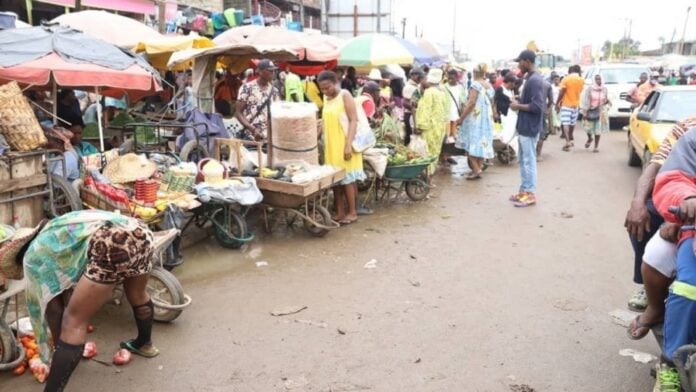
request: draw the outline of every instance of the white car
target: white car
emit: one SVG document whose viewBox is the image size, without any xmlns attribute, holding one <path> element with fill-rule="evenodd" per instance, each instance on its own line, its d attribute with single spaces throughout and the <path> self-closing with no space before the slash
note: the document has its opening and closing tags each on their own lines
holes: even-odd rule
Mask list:
<svg viewBox="0 0 696 392">
<path fill-rule="evenodd" d="M 631 103 L 625 100 L 629 91 L 636 86 L 642 73 L 650 74 L 649 66 L 637 64 L 613 63 L 603 63 L 587 67 L 585 74 L 585 83 L 587 87 L 593 83 L 595 75 L 600 74 L 607 88 L 610 101 L 612 105 L 609 114 L 610 119 L 615 119 L 628 120 L 631 114 Z"/>
</svg>

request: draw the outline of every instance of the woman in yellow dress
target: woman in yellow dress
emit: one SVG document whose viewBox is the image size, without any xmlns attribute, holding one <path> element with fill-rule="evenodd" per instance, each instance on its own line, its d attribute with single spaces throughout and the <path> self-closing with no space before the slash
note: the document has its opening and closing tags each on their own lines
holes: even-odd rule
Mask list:
<svg viewBox="0 0 696 392">
<path fill-rule="evenodd" d="M 333 219 L 343 225 L 355 222 L 358 218 L 356 207 L 357 195 L 357 181 L 365 179 L 362 161 L 362 154 L 353 152 L 352 143 L 356 133 L 358 118 L 355 102 L 351 94 L 346 90 L 341 90 L 337 75 L 330 71 L 324 71 L 318 75 L 317 79 L 320 89 L 324 96 L 324 103 L 322 111 L 325 144 L 324 149 L 324 163 L 345 170 L 345 178 L 333 189 L 336 214 Z"/>
<path fill-rule="evenodd" d="M 416 132 L 422 135 L 426 142 L 428 153 L 431 157 L 439 157 L 442 147 L 445 134 L 448 127 L 449 102 L 445 93 L 439 86 L 443 75 L 443 71 L 439 69 L 431 69 L 427 76 L 427 87 L 419 101 L 416 113 Z M 437 162 L 434 162 L 429 169 L 430 174 L 434 174 L 437 167 Z"/>
</svg>

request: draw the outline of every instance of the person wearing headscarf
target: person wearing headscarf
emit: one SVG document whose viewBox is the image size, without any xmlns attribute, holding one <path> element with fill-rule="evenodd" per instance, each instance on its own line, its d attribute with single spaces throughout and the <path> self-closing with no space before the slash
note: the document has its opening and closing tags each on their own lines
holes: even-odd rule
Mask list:
<svg viewBox="0 0 696 392">
<path fill-rule="evenodd" d="M 423 92 L 422 98 L 418 99 L 418 104 L 416 112 L 416 128 L 415 133 L 422 135 L 426 142 L 428 153 L 431 157 L 437 157 L 440 155 L 444 138 L 448 124 L 449 102 L 445 93 L 439 86 L 443 78 L 443 71 L 440 69 L 431 69 L 428 74 L 426 80 L 426 87 Z M 437 161 L 430 165 L 430 173 L 433 174 L 437 167 Z"/>
<path fill-rule="evenodd" d="M 593 152 L 597 153 L 601 135 L 610 131 L 608 110 L 611 104 L 608 98 L 608 88 L 604 85 L 601 74 L 597 74 L 594 79 L 594 83 L 583 92 L 581 103 L 581 112 L 583 116 L 586 133 L 588 138 L 585 144 L 586 149 L 590 148 L 594 138 L 594 147 Z"/>
</svg>

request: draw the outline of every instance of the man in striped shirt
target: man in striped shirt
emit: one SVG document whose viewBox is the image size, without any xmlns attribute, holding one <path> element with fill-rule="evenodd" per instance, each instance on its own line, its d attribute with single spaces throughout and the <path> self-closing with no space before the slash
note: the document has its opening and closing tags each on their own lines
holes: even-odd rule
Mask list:
<svg viewBox="0 0 696 392">
<path fill-rule="evenodd" d="M 675 236 L 678 232 L 678 226 L 666 225 L 661 228 L 664 221 L 661 215 L 656 210 L 652 200 L 652 194 L 656 176 L 678 140 L 687 132 L 696 127 L 696 116 L 681 121 L 673 127 L 670 133 L 664 140 L 639 178 L 631 205 L 626 217 L 625 223 L 634 251 L 634 283 L 645 285 L 628 301 L 628 306 L 631 310 L 645 312 L 636 318 L 628 330 L 629 338 L 640 339 L 648 333 L 651 327 L 661 322 L 664 314 L 664 302 L 670 285 L 674 277 L 676 265 L 676 249 Z"/>
</svg>

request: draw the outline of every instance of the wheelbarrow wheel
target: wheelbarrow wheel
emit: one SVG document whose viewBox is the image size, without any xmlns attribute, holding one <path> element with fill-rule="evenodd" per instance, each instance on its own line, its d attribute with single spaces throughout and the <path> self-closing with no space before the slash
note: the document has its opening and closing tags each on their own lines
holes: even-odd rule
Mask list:
<svg viewBox="0 0 696 392">
<path fill-rule="evenodd" d="M 172 305 L 182 305 L 185 299 L 183 288 L 175 276 L 161 267 L 157 266 L 151 270 L 146 290 L 155 303 L 161 303 Z M 172 310 L 159 307 L 155 304 L 154 309 L 154 320 L 158 322 L 170 322 L 178 318 L 183 310 Z"/>
<path fill-rule="evenodd" d="M 238 214 L 230 209 L 224 208 L 219 208 L 218 210 L 214 211 L 211 218 L 213 223 L 213 231 L 214 237 L 220 246 L 230 249 L 239 249 L 245 242 L 237 240 L 248 237 L 248 231 L 246 221 Z"/>
<path fill-rule="evenodd" d="M 325 207 L 321 206 L 310 206 L 308 211 L 306 211 L 308 217 L 315 222 L 325 226 L 330 226 L 332 222 L 330 212 Z M 304 226 L 308 233 L 315 237 L 324 237 L 329 231 L 328 229 L 322 228 L 315 225 L 311 222 L 305 219 L 304 222 Z"/>
<path fill-rule="evenodd" d="M 421 201 L 427 198 L 430 188 L 426 182 L 420 179 L 416 179 L 407 181 L 405 185 L 405 191 L 408 197 L 413 201 Z"/>
<path fill-rule="evenodd" d="M 372 164 L 367 161 L 363 160 L 364 174 L 365 172 L 366 177 L 365 179 L 357 182 L 358 191 L 363 192 L 368 191 L 374 182 L 377 176 Z"/>
<path fill-rule="evenodd" d="M 511 163 L 514 159 L 515 157 L 515 153 L 514 151 L 511 147 L 507 146 L 502 150 L 498 151 L 496 154 L 498 161 L 502 164 L 507 165 Z"/>
<path fill-rule="evenodd" d="M 82 204 L 79 195 L 75 189 L 65 178 L 55 175 L 51 175 L 53 199 L 53 209 L 49 206 L 48 210 L 50 217 L 57 217 L 69 212 L 81 210 L 82 208 Z"/>
<path fill-rule="evenodd" d="M 9 327 L 4 323 L 0 323 L 0 364 L 6 364 L 11 362 L 15 359 L 17 348 L 13 333 Z"/>
<path fill-rule="evenodd" d="M 195 140 L 190 140 L 182 147 L 179 154 L 180 158 L 183 162 L 192 162 L 197 163 L 201 160 L 210 157 L 207 148 L 202 144 Z"/>
</svg>

